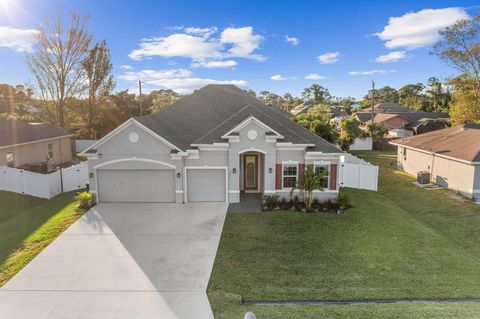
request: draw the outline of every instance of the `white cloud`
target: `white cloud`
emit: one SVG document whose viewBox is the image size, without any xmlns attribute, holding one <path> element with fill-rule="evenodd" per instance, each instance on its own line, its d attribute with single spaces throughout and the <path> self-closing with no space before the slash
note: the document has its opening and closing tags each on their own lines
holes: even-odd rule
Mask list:
<svg viewBox="0 0 480 319">
<path fill-rule="evenodd" d="M 348 74 L 354 76 L 363 75 L 367 75 L 384 74 L 397 72 L 394 70 L 369 70 L 367 71 L 352 71 L 348 72 Z"/>
<path fill-rule="evenodd" d="M 289 79 L 279 74 L 276 75 L 274 75 L 270 77 L 271 80 L 276 81 L 281 81 Z"/>
<path fill-rule="evenodd" d="M 338 52 L 330 52 L 320 55 L 317 57 L 320 63 L 323 64 L 331 64 L 336 62 L 339 61 L 340 55 L 340 53 Z"/>
<path fill-rule="evenodd" d="M 226 60 L 224 61 L 203 61 L 192 63 L 191 66 L 194 67 L 214 68 L 231 68 L 235 67 L 238 63 L 236 61 L 232 60 Z"/>
<path fill-rule="evenodd" d="M 327 77 L 314 73 L 312 74 L 308 74 L 310 75 L 305 76 L 305 79 L 310 80 L 321 80 L 326 78 Z"/>
<path fill-rule="evenodd" d="M 7 26 L 0 26 L 0 47 L 5 47 L 14 50 L 18 52 L 29 52 L 33 50 L 33 46 L 35 42 L 35 36 L 40 31 L 32 29 L 19 29 Z"/>
<path fill-rule="evenodd" d="M 139 60 L 155 56 L 166 57 L 179 57 L 190 58 L 194 64 L 203 65 L 209 65 L 215 67 L 232 67 L 232 59 L 223 63 L 217 62 L 230 58 L 247 58 L 262 61 L 266 58 L 254 52 L 259 48 L 262 36 L 254 33 L 251 26 L 237 28 L 231 27 L 224 29 L 219 35 L 216 27 L 206 28 L 178 27 L 174 30 L 183 30 L 183 33 L 175 33 L 165 37 L 156 37 L 148 39 L 143 39 L 140 43 L 138 49 L 132 51 L 128 56 L 135 60 Z"/>
<path fill-rule="evenodd" d="M 249 26 L 248 27 L 234 28 L 232 27 L 224 29 L 221 35 L 220 39 L 220 43 L 225 44 L 229 44 L 232 46 L 228 50 L 227 56 L 232 57 L 238 57 L 254 59 L 260 61 L 266 60 L 263 56 L 257 54 L 253 54 L 254 51 L 259 48 L 259 44 L 263 38 L 262 36 L 257 34 L 253 34 L 253 27 Z"/>
<path fill-rule="evenodd" d="M 136 61 L 146 57 L 158 56 L 165 57 L 183 57 L 190 58 L 194 60 L 200 60 L 210 58 L 221 58 L 221 44 L 217 42 L 206 41 L 203 37 L 194 36 L 187 34 L 176 33 L 169 36 L 142 40 L 140 44 L 140 48 L 132 51 L 128 56 Z"/>
<path fill-rule="evenodd" d="M 463 19 L 470 18 L 463 8 L 454 8 L 432 9 L 426 9 L 416 12 L 405 14 L 399 17 L 389 17 L 388 24 L 384 28 L 382 32 L 376 34 L 381 40 L 386 41 L 385 46 L 390 49 L 397 48 L 413 49 L 433 44 L 439 39 L 439 31 L 453 24 L 458 20 Z"/>
<path fill-rule="evenodd" d="M 285 37 L 286 42 L 287 42 L 295 46 L 299 44 L 299 42 L 300 42 L 298 38 L 294 37 L 291 37 L 287 35 Z"/>
<path fill-rule="evenodd" d="M 136 72 L 132 71 L 128 71 L 118 76 L 120 79 L 130 81 L 136 81 L 141 80 L 147 82 L 155 81 L 161 79 L 184 78 L 191 76 L 191 71 L 186 69 L 165 69 L 163 70 L 144 70 Z"/>
<path fill-rule="evenodd" d="M 184 29 L 186 33 L 204 37 L 208 37 L 212 35 L 218 31 L 218 30 L 216 27 L 204 28 L 188 27 Z"/>
<path fill-rule="evenodd" d="M 124 72 L 123 74 L 119 76 L 120 79 L 135 83 L 139 80 L 145 81 L 145 91 L 161 88 L 167 89 L 171 89 L 179 93 L 184 94 L 189 93 L 196 89 L 198 89 L 208 84 L 231 84 L 242 87 L 248 86 L 249 82 L 242 80 L 218 80 L 206 78 L 193 77 L 191 70 L 181 69 L 166 69 L 162 70 L 142 70 L 137 72 L 129 71 Z"/>
<path fill-rule="evenodd" d="M 131 70 L 134 68 L 130 65 L 123 65 L 119 67 L 122 69 L 127 70 Z"/>
<path fill-rule="evenodd" d="M 381 55 L 376 58 L 375 61 L 381 63 L 395 62 L 399 60 L 407 58 L 406 57 L 406 52 L 404 51 L 392 51 L 385 55 Z"/>
</svg>

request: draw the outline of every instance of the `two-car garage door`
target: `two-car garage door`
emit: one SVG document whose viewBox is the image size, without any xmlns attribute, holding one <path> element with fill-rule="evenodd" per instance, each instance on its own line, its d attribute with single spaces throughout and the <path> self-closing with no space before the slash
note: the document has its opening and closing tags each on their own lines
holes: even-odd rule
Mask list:
<svg viewBox="0 0 480 319">
<path fill-rule="evenodd" d="M 148 169 L 144 170 L 140 169 L 129 170 L 125 169 L 106 169 L 97 171 L 99 202 L 175 202 L 175 175 L 173 169 Z"/>
</svg>

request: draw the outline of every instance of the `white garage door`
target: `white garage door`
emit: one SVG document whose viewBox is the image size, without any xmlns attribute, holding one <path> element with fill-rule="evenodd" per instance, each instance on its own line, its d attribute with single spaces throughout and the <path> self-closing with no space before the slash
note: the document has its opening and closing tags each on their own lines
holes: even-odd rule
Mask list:
<svg viewBox="0 0 480 319">
<path fill-rule="evenodd" d="M 199 202 L 203 201 L 210 202 L 226 202 L 226 184 L 225 169 L 187 169 L 187 201 L 192 202 Z"/>
<path fill-rule="evenodd" d="M 99 202 L 105 203 L 106 202 L 175 202 L 175 185 L 174 170 L 98 170 L 97 174 L 98 184 L 98 192 Z"/>
</svg>

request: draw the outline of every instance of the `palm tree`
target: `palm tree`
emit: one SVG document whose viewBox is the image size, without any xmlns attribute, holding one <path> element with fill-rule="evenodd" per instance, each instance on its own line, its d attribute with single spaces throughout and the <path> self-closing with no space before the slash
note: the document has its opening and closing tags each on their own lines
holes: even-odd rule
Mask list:
<svg viewBox="0 0 480 319">
<path fill-rule="evenodd" d="M 293 187 L 290 191 L 290 197 L 293 197 L 294 191 L 297 190 L 299 191 L 299 195 L 304 197 L 305 202 L 307 211 L 311 211 L 312 204 L 313 200 L 313 191 L 316 190 L 324 191 L 321 180 L 329 175 L 325 172 L 315 172 L 312 167 L 308 166 L 303 178 L 298 181 L 296 187 Z"/>
</svg>

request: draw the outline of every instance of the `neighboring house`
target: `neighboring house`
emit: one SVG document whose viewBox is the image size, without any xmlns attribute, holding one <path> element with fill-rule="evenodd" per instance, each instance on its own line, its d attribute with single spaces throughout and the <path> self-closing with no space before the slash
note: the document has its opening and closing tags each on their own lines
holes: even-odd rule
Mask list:
<svg viewBox="0 0 480 319">
<path fill-rule="evenodd" d="M 175 202 L 216 201 L 239 202 L 241 193 L 275 194 L 286 197 L 304 173 L 307 164 L 319 171 L 326 171 L 329 175 L 322 180 L 325 191 L 314 192 L 317 198 L 332 199 L 337 196 L 340 184 L 341 162 L 348 154 L 292 121 L 290 114 L 276 107 L 265 105 L 234 85 L 209 85 L 153 114 L 130 119 L 80 154 L 89 157 L 90 191 L 95 194 L 98 202 Z"/>
<path fill-rule="evenodd" d="M 398 168 L 414 175 L 421 171 L 428 171 L 433 182 L 439 185 L 459 192 L 478 201 L 480 200 L 480 125 L 470 124 L 461 125 L 428 133 L 404 139 L 391 141 L 390 143 L 398 147 L 397 162 Z"/>
<path fill-rule="evenodd" d="M 371 107 L 369 108 L 363 109 L 355 113 L 354 116 L 360 121 L 366 124 L 371 124 L 373 115 L 373 123 L 382 124 L 389 130 L 402 129 L 411 131 L 414 135 L 427 133 L 436 130 L 445 128 L 449 126 L 449 115 L 446 113 L 437 113 L 413 110 L 395 103 L 381 103 L 374 106 L 374 114 L 372 114 Z"/>
<path fill-rule="evenodd" d="M 72 139 L 73 135 L 61 128 L 47 124 L 39 123 L 29 123 L 21 121 L 13 120 L 0 119 L 0 166 L 19 167 L 26 165 L 50 164 L 50 166 L 61 164 L 72 160 Z"/>
<path fill-rule="evenodd" d="M 308 114 L 309 111 L 316 106 L 318 105 L 313 102 L 313 101 L 309 100 L 297 106 L 291 110 L 290 109 L 290 113 L 294 115 L 294 116 L 302 114 Z M 348 114 L 337 107 L 330 107 L 330 111 L 331 115 L 332 118 L 339 117 L 347 117 L 350 115 Z"/>
</svg>

